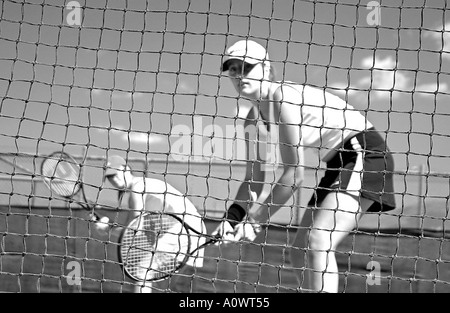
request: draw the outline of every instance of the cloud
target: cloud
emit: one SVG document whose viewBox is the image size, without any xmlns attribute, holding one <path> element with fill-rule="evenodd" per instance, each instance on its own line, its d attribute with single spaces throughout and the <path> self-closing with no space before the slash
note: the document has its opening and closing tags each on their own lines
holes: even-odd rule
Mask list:
<svg viewBox="0 0 450 313">
<path fill-rule="evenodd" d="M 147 94 L 143 92 L 119 91 L 113 91 L 106 89 L 96 88 L 92 88 L 94 89 L 91 89 L 92 94 L 97 96 L 110 97 L 110 96 L 115 99 L 130 99 L 133 97 L 134 99 L 143 97 Z"/>
<path fill-rule="evenodd" d="M 106 90 L 101 89 L 93 88 L 91 91 L 93 95 L 101 95 L 107 92 L 106 91 Z"/>
<path fill-rule="evenodd" d="M 332 92 L 338 94 L 342 96 L 350 96 L 356 93 L 357 93 L 356 88 L 352 89 L 352 87 L 345 83 L 341 82 L 333 82 L 328 86 L 331 88 Z"/>
<path fill-rule="evenodd" d="M 130 132 L 129 134 L 127 133 L 121 135 L 121 139 L 125 141 L 130 141 L 131 143 L 142 144 L 149 144 L 147 145 L 157 144 L 163 142 L 164 138 L 166 138 L 162 135 L 156 134 L 150 134 L 142 132 Z"/>
<path fill-rule="evenodd" d="M 441 25 L 435 28 L 435 31 L 427 31 L 424 33 L 426 37 L 434 39 L 439 49 L 437 52 L 442 52 L 442 57 L 448 59 L 450 59 L 450 22 L 443 25 Z"/>
<path fill-rule="evenodd" d="M 112 136 L 120 135 L 121 136 L 125 133 L 127 133 L 127 129 L 125 126 L 117 124 L 112 128 L 109 128 L 109 126 L 105 124 L 106 125 L 98 125 L 92 129 L 98 133 L 103 134 L 108 134 Z"/>
<path fill-rule="evenodd" d="M 357 87 L 367 89 L 371 91 L 375 97 L 380 98 L 390 97 L 390 90 L 401 91 L 411 91 L 408 87 L 408 79 L 405 74 L 397 70 L 397 62 L 392 57 L 378 58 L 366 57 L 368 58 L 363 59 L 361 63 L 363 68 L 371 70 L 371 74 L 363 78 L 358 82 Z"/>
<path fill-rule="evenodd" d="M 439 43 L 442 47 L 443 57 L 450 58 L 450 22 L 446 24 L 445 24 L 442 29 L 438 29 L 438 31 L 442 31 L 443 32 L 439 34 L 435 32 L 435 36 Z"/>
<path fill-rule="evenodd" d="M 450 23 L 448 23 L 444 26 L 443 41 L 443 52 L 445 52 L 444 56 L 448 58 L 450 58 Z"/>
<path fill-rule="evenodd" d="M 384 59 L 374 58 L 370 56 L 365 58 L 364 58 L 361 63 L 363 67 L 364 68 L 369 69 L 373 68 L 387 70 L 391 70 L 395 69 L 396 65 L 396 62 L 390 57 L 388 57 Z"/>
<path fill-rule="evenodd" d="M 93 140 L 104 143 L 109 142 L 113 143 L 116 146 L 127 147 L 131 146 L 135 149 L 143 149 L 145 150 L 149 147 L 153 148 L 158 149 L 169 141 L 168 136 L 161 134 L 148 134 L 147 132 L 131 131 L 126 130 L 128 129 L 115 127 L 110 129 L 106 128 L 94 128 L 95 133 L 93 137 L 92 135 Z"/>
<path fill-rule="evenodd" d="M 446 83 L 440 83 L 439 85 L 435 82 L 431 82 L 433 83 L 426 83 L 416 86 L 415 92 L 422 96 L 433 96 L 436 92 L 441 93 L 449 93 L 450 89 L 449 90 L 449 85 Z"/>
<path fill-rule="evenodd" d="M 176 89 L 177 87 L 177 92 L 179 92 L 187 94 L 195 94 L 196 92 L 190 85 L 190 84 L 183 80 L 181 78 L 178 83 Z"/>
</svg>

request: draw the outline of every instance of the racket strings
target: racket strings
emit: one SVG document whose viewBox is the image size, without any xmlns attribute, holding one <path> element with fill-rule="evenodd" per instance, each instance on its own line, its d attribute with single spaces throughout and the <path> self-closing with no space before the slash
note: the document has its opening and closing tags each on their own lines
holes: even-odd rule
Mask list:
<svg viewBox="0 0 450 313">
<path fill-rule="evenodd" d="M 131 276 L 139 280 L 153 280 L 164 277 L 178 269 L 182 264 L 188 252 L 189 242 L 188 236 L 181 222 L 170 216 L 162 214 L 147 214 L 139 218 L 125 230 L 122 241 L 121 252 L 125 268 Z"/>
<path fill-rule="evenodd" d="M 59 157 L 50 157 L 45 160 L 42 165 L 42 173 L 45 181 L 52 191 L 61 196 L 68 197 L 77 193 L 80 187 L 80 183 L 79 179 L 80 171 L 79 165 L 75 163 L 75 161 L 68 159 L 62 155 Z"/>
</svg>

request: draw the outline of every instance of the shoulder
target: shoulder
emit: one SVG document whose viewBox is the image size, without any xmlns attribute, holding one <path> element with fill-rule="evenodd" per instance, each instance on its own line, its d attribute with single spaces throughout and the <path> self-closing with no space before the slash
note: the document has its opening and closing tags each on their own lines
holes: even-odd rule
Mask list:
<svg viewBox="0 0 450 313">
<path fill-rule="evenodd" d="M 282 100 L 282 96 L 287 93 L 298 92 L 298 90 L 303 88 L 303 86 L 302 85 L 285 81 L 287 82 L 274 82 L 271 84 L 270 91 L 274 100 Z"/>
<path fill-rule="evenodd" d="M 144 192 L 145 188 L 145 186 L 144 179 L 138 178 L 140 177 L 135 177 L 133 180 L 131 187 L 131 191 L 134 193 L 140 193 Z"/>
<path fill-rule="evenodd" d="M 165 186 L 163 182 L 159 180 L 153 178 L 143 177 L 135 177 L 133 180 L 131 188 L 133 192 L 138 193 L 146 193 L 157 192 L 164 189 Z"/>
<path fill-rule="evenodd" d="M 299 104 L 303 101 L 305 90 L 306 90 L 305 85 L 287 81 L 283 82 L 278 82 L 272 83 L 270 90 L 272 101 L 287 102 L 295 104 Z"/>
<path fill-rule="evenodd" d="M 316 107 L 347 108 L 352 107 L 346 101 L 337 95 L 328 91 L 323 88 L 308 85 L 296 84 L 287 82 L 281 85 L 281 87 L 277 89 L 276 95 L 281 98 L 292 100 L 292 97 L 297 97 L 295 104 L 299 102 L 307 106 Z"/>
</svg>

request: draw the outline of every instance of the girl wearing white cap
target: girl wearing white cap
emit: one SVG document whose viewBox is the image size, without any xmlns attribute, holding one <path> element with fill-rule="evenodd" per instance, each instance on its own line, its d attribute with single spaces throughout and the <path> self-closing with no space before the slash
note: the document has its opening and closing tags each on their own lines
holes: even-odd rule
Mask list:
<svg viewBox="0 0 450 313">
<path fill-rule="evenodd" d="M 269 132 L 277 132 L 278 144 L 282 162 L 283 171 L 277 182 L 273 183 L 269 195 L 260 203 L 255 202 L 261 194 L 264 182 L 263 162 L 259 155 L 249 157 L 245 179 L 238 190 L 234 203 L 229 207 L 224 219 L 215 232 L 222 234 L 224 239 L 234 241 L 243 239 L 254 240 L 261 228 L 258 224 L 263 224 L 292 197 L 294 190 L 301 185 L 303 172 L 303 149 L 312 149 L 327 166 L 325 174 L 315 189 L 301 222 L 292 250 L 292 262 L 296 268 L 305 270 L 299 275 L 300 289 L 310 291 L 337 292 L 339 279 L 335 252 L 342 241 L 356 226 L 363 213 L 369 211 L 387 211 L 395 208 L 393 185 L 394 162 L 384 140 L 365 117 L 342 99 L 321 89 L 295 83 L 275 81 L 268 54 L 265 48 L 254 41 L 242 40 L 228 48 L 221 71 L 227 71 L 232 83 L 239 95 L 251 100 L 252 106 L 244 125 L 251 126 L 263 120 Z M 259 142 L 257 137 L 246 140 L 248 151 L 261 151 L 250 146 L 253 142 Z"/>
</svg>

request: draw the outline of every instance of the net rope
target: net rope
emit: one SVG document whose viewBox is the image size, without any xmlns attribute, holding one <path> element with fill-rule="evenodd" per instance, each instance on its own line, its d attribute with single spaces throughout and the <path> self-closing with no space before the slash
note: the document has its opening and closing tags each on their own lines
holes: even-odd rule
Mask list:
<svg viewBox="0 0 450 313">
<path fill-rule="evenodd" d="M 119 233 L 99 234 L 77 201 L 55 196 L 46 188 L 40 167 L 45 157 L 58 150 L 72 154 L 81 168 L 87 198 L 115 224 L 126 224 L 125 210 L 117 204 L 118 193 L 104 178 L 107 157 L 117 154 L 126 158 L 136 175 L 158 178 L 171 184 L 193 202 L 211 233 L 233 200 L 245 174 L 246 142 L 244 122 L 248 107 L 246 98 L 236 94 L 226 74 L 219 72 L 227 47 L 238 40 L 253 39 L 268 49 L 278 80 L 303 83 L 337 95 L 350 103 L 374 124 L 388 144 L 395 159 L 395 193 L 397 208 L 390 212 L 366 215 L 335 252 L 339 267 L 340 292 L 397 292 L 450 292 L 449 200 L 450 196 L 449 154 L 450 46 L 449 6 L 445 1 L 357 1 L 350 3 L 299 0 L 189 1 L 103 0 L 99 1 L 0 0 L 0 229 L 0 292 L 132 292 L 143 283 L 128 279 L 117 256 Z M 271 217 L 258 241 L 206 247 L 202 268 L 189 267 L 179 274 L 151 286 L 154 291 L 227 292 L 297 292 L 306 285 L 294 275 L 308 270 L 295 268 L 290 260 L 293 241 L 307 203 L 325 169 L 324 164 L 315 156 L 307 154 L 304 169 L 304 183 L 280 211 Z M 267 168 L 263 193 L 268 194 L 277 183 L 284 162 L 278 158 L 252 163 Z M 273 151 L 269 142 L 265 151 Z"/>
</svg>

